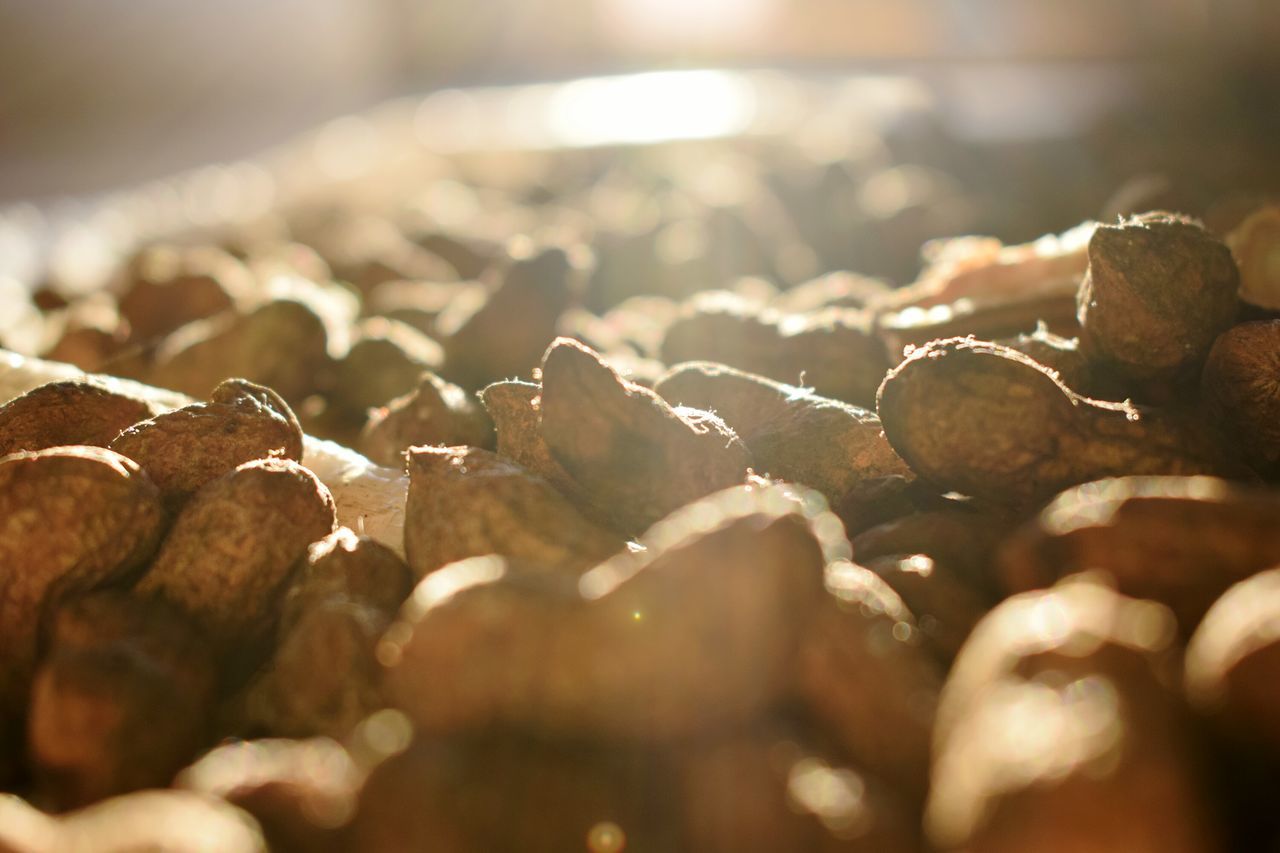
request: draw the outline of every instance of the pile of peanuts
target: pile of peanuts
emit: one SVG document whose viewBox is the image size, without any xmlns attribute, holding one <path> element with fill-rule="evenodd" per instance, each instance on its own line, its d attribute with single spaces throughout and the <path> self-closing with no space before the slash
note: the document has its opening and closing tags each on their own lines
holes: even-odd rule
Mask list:
<svg viewBox="0 0 1280 853">
<path fill-rule="evenodd" d="M 431 190 L 483 212 L 483 228 L 357 209 L 282 210 L 249 228 L 138 247 L 91 294 L 69 294 L 50 281 L 15 296 L 0 342 L 84 370 L 0 403 L 0 788 L 0 851 L 775 851 L 1227 851 L 1280 845 L 1272 798 L 1280 782 L 1280 380 L 1280 207 L 1262 205 L 1215 231 L 1185 214 L 1149 211 L 1016 245 L 970 236 L 927 244 L 923 272 L 905 287 L 839 270 L 776 192 L 721 206 L 635 191 L 639 176 L 575 171 L 500 197 L 482 187 L 442 183 Z M 404 535 L 375 537 L 303 460 L 316 437 L 350 447 L 387 469 Z"/>
</svg>

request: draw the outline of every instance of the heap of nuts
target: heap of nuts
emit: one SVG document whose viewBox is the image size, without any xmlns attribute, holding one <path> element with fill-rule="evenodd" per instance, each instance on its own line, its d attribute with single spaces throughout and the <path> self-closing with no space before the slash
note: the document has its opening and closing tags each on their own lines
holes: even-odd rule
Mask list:
<svg viewBox="0 0 1280 853">
<path fill-rule="evenodd" d="M 659 229 L 629 243 L 603 234 L 510 243 L 358 220 L 293 221 L 294 237 L 146 247 L 120 265 L 107 290 L 76 302 L 42 294 L 50 357 L 195 397 L 176 409 L 92 377 L 43 385 L 0 405 L 0 787 L 0 850 L 557 851 L 973 851 L 1212 851 L 1273 849 L 1280 837 L 1272 802 L 1280 777 L 1280 341 L 1277 208 L 1263 208 L 1221 239 L 1189 217 L 1155 211 L 1014 247 L 972 237 L 930 247 L 926 272 L 903 289 L 840 272 L 781 289 L 754 277 L 717 291 L 662 289 Z M 407 474 L 403 541 L 381 542 L 337 523 L 333 494 L 302 462 L 306 435 L 336 440 Z"/>
</svg>

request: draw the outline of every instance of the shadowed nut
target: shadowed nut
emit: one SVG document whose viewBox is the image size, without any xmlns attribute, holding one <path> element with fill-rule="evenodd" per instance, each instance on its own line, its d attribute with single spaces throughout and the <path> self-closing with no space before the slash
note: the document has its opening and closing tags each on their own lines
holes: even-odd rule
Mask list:
<svg viewBox="0 0 1280 853">
<path fill-rule="evenodd" d="M 743 482 L 751 462 L 749 450 L 720 419 L 699 410 L 673 408 L 654 392 L 623 380 L 592 351 L 572 340 L 559 339 L 547 350 L 542 367 L 541 432 L 554 457 L 611 519 L 618 530 L 630 533 L 644 528 L 681 506 L 713 492 Z"/>
<path fill-rule="evenodd" d="M 493 555 L 452 564 L 422 581 L 379 647 L 389 699 L 427 733 L 509 724 L 537 732 L 661 739 L 707 730 L 731 720 L 751 717 L 783 696 L 798 641 L 820 598 L 824 551 L 835 550 L 838 523 L 829 513 L 807 518 L 805 508 L 788 489 L 776 486 L 729 489 L 683 508 L 641 537 L 642 552 L 624 552 L 579 578 L 519 567 Z"/>
<path fill-rule="evenodd" d="M 1047 586 L 1072 573 L 1095 570 L 1109 575 L 1123 594 L 1163 602 L 1175 612 L 1182 633 L 1189 634 L 1215 599 L 1233 583 L 1280 562 L 1280 493 L 1239 487 L 1215 478 L 1131 477 L 1089 483 L 1063 493 L 1009 539 L 1000 550 L 997 563 L 1007 591 L 1018 591 Z"/>
<path fill-rule="evenodd" d="M 108 446 L 121 431 L 154 415 L 155 411 L 149 403 L 109 389 L 91 380 L 74 380 L 44 384 L 0 406 L 0 456 L 21 451 L 36 451 L 54 447 L 73 445 Z"/>
<path fill-rule="evenodd" d="M 878 396 L 878 409 L 888 440 L 916 474 L 942 489 L 1006 504 L 1023 504 L 1045 499 L 1067 487 L 1103 477 L 1134 474 L 1236 474 L 1220 443 L 1193 423 L 1164 412 L 1137 408 L 1127 403 L 1106 403 L 1079 396 L 1066 387 L 1051 371 L 1017 351 L 992 343 L 959 338 L 932 342 L 914 351 L 886 377 Z"/>
<path fill-rule="evenodd" d="M 262 458 L 301 459 L 303 450 L 302 430 L 288 404 L 271 389 L 240 379 L 231 379 L 221 383 L 213 390 L 208 403 L 197 403 L 141 422 L 125 430 L 110 443 L 112 449 L 138 462 L 157 485 L 170 505 L 180 505 L 205 484 L 224 475 L 243 463 Z"/>
<path fill-rule="evenodd" d="M 162 336 L 189 322 L 206 318 L 232 308 L 252 291 L 254 285 L 248 271 L 236 258 L 213 246 L 191 246 L 159 245 L 144 248 L 128 261 L 124 271 L 123 289 L 119 299 L 120 314 L 128 322 L 133 340 L 145 342 Z"/>
<path fill-rule="evenodd" d="M 541 434 L 541 387 L 537 384 L 513 380 L 491 384 L 479 392 L 481 401 L 494 423 L 496 438 L 495 452 L 546 480 L 589 517 L 596 518 L 599 514 L 581 487 L 552 454 Z"/>
<path fill-rule="evenodd" d="M 1155 211 L 1112 225 L 1099 225 L 1088 244 L 1089 266 L 1078 296 L 1082 348 L 1091 360 L 1101 362 L 1126 378 L 1136 381 L 1177 379 L 1200 365 L 1217 335 L 1233 323 L 1238 313 L 1239 274 L 1229 248 L 1192 219 Z"/>
<path fill-rule="evenodd" d="M 415 390 L 391 401 L 382 408 L 372 411 L 359 440 L 359 450 L 378 464 L 403 469 L 405 451 L 410 447 L 422 445 L 492 447 L 494 439 L 494 428 L 489 416 L 470 393 L 428 371 L 422 374 Z"/>
<path fill-rule="evenodd" d="M 331 533 L 336 523 L 333 497 L 308 469 L 290 460 L 269 459 L 246 463 L 197 492 L 178 515 L 154 562 L 137 587 L 138 594 L 158 596 L 186 610 L 217 642 L 247 645 L 265 636 L 275 622 L 276 606 L 294 565 L 311 543 Z"/>
<path fill-rule="evenodd" d="M 439 369 L 443 359 L 442 349 L 435 341 L 408 325 L 379 317 L 362 320 L 355 331 L 355 339 L 345 356 L 335 364 L 332 384 L 326 397 L 341 415 L 354 421 L 357 426 L 363 423 L 369 409 L 386 405 L 393 399 L 412 392 L 426 371 Z"/>
<path fill-rule="evenodd" d="M 1218 337 L 1210 351 L 1201 376 L 1201 395 L 1209 410 L 1241 444 L 1245 461 L 1264 474 L 1271 475 L 1280 473 L 1280 320 L 1243 323 L 1231 328 Z"/>
<path fill-rule="evenodd" d="M 41 611 L 63 596 L 128 577 L 152 556 L 163 532 L 165 517 L 156 488 L 134 462 L 110 450 L 92 447 L 57 447 L 33 453 L 16 453 L 0 459 L 0 588 L 0 706 L 24 702 L 36 651 L 37 628 Z"/>
<path fill-rule="evenodd" d="M 443 448 L 413 448 L 409 455 L 409 488 L 406 506 L 405 545 L 408 563 L 419 578 L 457 560 L 490 554 L 508 557 L 535 566 L 576 576 L 625 548 L 624 539 L 586 519 L 547 482 L 489 451 L 465 447 Z"/>
</svg>

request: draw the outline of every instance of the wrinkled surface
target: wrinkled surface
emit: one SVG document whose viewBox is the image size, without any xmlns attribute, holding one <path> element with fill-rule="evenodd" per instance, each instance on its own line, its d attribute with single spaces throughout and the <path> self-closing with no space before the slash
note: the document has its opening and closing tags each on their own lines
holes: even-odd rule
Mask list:
<svg viewBox="0 0 1280 853">
<path fill-rule="evenodd" d="M 1229 329 L 1216 340 L 1205 363 L 1201 378 L 1201 394 L 1212 414 L 1223 422 L 1227 430 L 1242 444 L 1244 459 L 1260 471 L 1269 475 L 1280 473 L 1280 320 L 1242 323 Z"/>
<path fill-rule="evenodd" d="M 58 446 L 83 445 L 106 447 L 123 430 L 152 416 L 156 412 L 146 401 L 110 390 L 89 380 L 55 382 L 40 386 L 4 404 L 0 409 L 0 456 L 21 451 L 36 451 Z"/>
</svg>

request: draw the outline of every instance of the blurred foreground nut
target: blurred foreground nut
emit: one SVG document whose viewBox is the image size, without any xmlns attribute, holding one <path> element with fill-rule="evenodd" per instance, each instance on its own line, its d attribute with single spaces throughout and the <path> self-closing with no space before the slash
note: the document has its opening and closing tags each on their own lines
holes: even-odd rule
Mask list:
<svg viewBox="0 0 1280 853">
<path fill-rule="evenodd" d="M 1076 578 L 1046 592 L 1016 596 L 1001 604 L 979 624 L 954 665 L 940 704 L 926 829 L 938 849 L 986 853 L 1099 850 L 1196 852 L 1221 850 L 1205 794 L 1200 788 L 1187 721 L 1176 689 L 1173 616 L 1161 605 L 1125 598 L 1094 581 Z"/>
<path fill-rule="evenodd" d="M 56 819 L 34 807 L 16 795 L 0 792 L 0 853 L 45 853 L 56 849 L 59 828 Z"/>
<path fill-rule="evenodd" d="M 405 525 L 405 550 L 409 564 L 419 579 L 456 560 L 489 554 L 504 556 L 535 566 L 576 576 L 624 549 L 624 539 L 586 519 L 547 482 L 489 451 L 460 447 L 446 448 L 420 447 L 409 450 L 409 481 Z"/>
<path fill-rule="evenodd" d="M 700 410 L 674 408 L 652 391 L 624 381 L 589 349 L 569 339 L 558 339 L 546 353 L 542 367 L 541 433 L 553 455 L 623 532 L 639 531 L 689 502 L 744 481 L 751 461 L 748 449 L 718 418 Z"/>
<path fill-rule="evenodd" d="M 127 262 L 119 298 L 120 313 L 127 320 L 133 341 L 146 342 L 162 336 L 189 322 L 204 319 L 232 308 L 252 292 L 253 284 L 250 274 L 236 258 L 213 246 L 158 245 L 144 248 Z"/>
<path fill-rule="evenodd" d="M 109 445 L 112 449 L 138 462 L 157 485 L 170 506 L 180 506 L 204 485 L 228 473 L 240 464 L 262 458 L 301 460 L 303 448 L 301 427 L 287 403 L 271 389 L 240 379 L 229 379 L 213 389 L 208 403 L 198 403 L 137 423 L 121 432 Z"/>
<path fill-rule="evenodd" d="M 945 563 L 941 563 L 924 554 L 902 554 L 879 557 L 866 563 L 866 567 L 875 573 L 899 596 L 916 619 L 925 642 L 945 662 L 953 659 L 973 627 L 988 609 L 981 594 L 968 586 Z"/>
<path fill-rule="evenodd" d="M 713 363 L 695 362 L 674 366 L 658 383 L 654 390 L 674 405 L 691 407 L 714 413 L 736 432 L 749 449 L 759 474 L 807 485 L 824 494 L 833 505 L 864 482 L 891 476 L 910 477 L 911 472 L 886 441 L 875 413 L 817 395 L 812 392 Z"/>
<path fill-rule="evenodd" d="M 1238 266 L 1240 277 L 1240 298 L 1247 304 L 1271 311 L 1280 309 L 1280 205 L 1271 204 L 1257 209 L 1227 235 L 1226 241 Z"/>
<path fill-rule="evenodd" d="M 36 451 L 58 446 L 81 445 L 107 447 L 121 431 L 154 415 L 155 411 L 149 403 L 109 389 L 91 380 L 72 380 L 44 384 L 0 406 L 0 456 L 21 451 Z"/>
<path fill-rule="evenodd" d="M 590 853 L 681 850 L 679 807 L 671 777 L 661 758 L 642 746 L 620 742 L 562 741 L 497 730 L 481 737 L 440 740 L 421 738 L 374 768 L 362 791 L 351 835 L 351 848 L 370 853 L 552 853 L 583 851 Z"/>
<path fill-rule="evenodd" d="M 34 661 L 37 625 L 42 609 L 50 607 L 57 598 L 130 576 L 150 558 L 159 543 L 165 520 L 157 489 L 134 462 L 109 450 L 92 447 L 57 447 L 33 453 L 18 453 L 0 458 L 0 598 L 0 707 L 23 703 Z"/>
<path fill-rule="evenodd" d="M 1201 376 L 1201 394 L 1212 416 L 1221 420 L 1226 428 L 1241 444 L 1245 461 L 1267 476 L 1280 475 L 1280 320 L 1245 323 L 1232 327 L 1217 338 L 1210 352 Z"/>
<path fill-rule="evenodd" d="M 28 752 L 39 802 L 55 810 L 73 809 L 112 796 L 146 788 L 164 787 L 205 743 L 215 680 L 213 662 L 183 616 L 155 603 L 139 601 L 122 593 L 99 593 L 70 603 L 56 614 L 50 651 L 37 670 L 28 717 Z"/>
<path fill-rule="evenodd" d="M 1092 569 L 1110 575 L 1122 594 L 1161 601 L 1172 609 L 1184 634 L 1190 634 L 1214 600 L 1232 584 L 1280 562 L 1280 493 L 1239 487 L 1214 478 L 1132 477 L 1089 483 L 1064 492 L 1006 542 L 997 562 L 1007 590 L 1018 591 L 1048 586 L 1063 576 Z"/>
<path fill-rule="evenodd" d="M 468 392 L 430 372 L 421 374 L 415 390 L 387 402 L 385 406 L 370 413 L 359 441 L 359 449 L 374 462 L 390 467 L 403 468 L 405 451 L 410 447 L 424 445 L 492 447 L 494 438 L 493 425 L 487 413 Z"/>
<path fill-rule="evenodd" d="M 335 525 L 334 500 L 325 486 L 306 468 L 292 461 L 271 459 L 246 463 L 197 492 L 178 515 L 154 562 L 136 588 L 139 595 L 156 595 L 184 609 L 218 642 L 239 645 L 262 639 L 274 624 L 278 600 L 296 560 L 306 552 L 308 544 L 331 533 Z"/>
<path fill-rule="evenodd" d="M 444 353 L 436 342 L 410 326 L 382 318 L 368 318 L 359 324 L 349 351 L 335 364 L 332 385 L 327 396 L 336 409 L 358 425 L 363 423 L 369 409 L 385 405 L 393 399 L 412 392 L 425 371 L 440 369 Z"/>
<path fill-rule="evenodd" d="M 500 722 L 548 733 L 663 738 L 687 734 L 750 716 L 782 697 L 801 634 L 821 600 L 823 554 L 839 548 L 837 519 L 825 513 L 812 517 L 789 489 L 773 486 L 729 489 L 683 508 L 641 537 L 642 552 L 625 551 L 580 578 L 521 568 L 493 555 L 453 564 L 422 581 L 379 648 L 390 699 L 424 732 L 477 728 Z"/>
<path fill-rule="evenodd" d="M 67 815 L 59 822 L 54 850 L 76 853 L 136 853 L 141 850 L 162 853 L 267 853 L 267 847 L 259 827 L 252 817 L 223 800 L 189 791 L 160 790 L 138 792 L 110 799 Z"/>
<path fill-rule="evenodd" d="M 270 387 L 291 403 L 297 404 L 316 390 L 316 377 L 328 364 L 328 332 L 320 316 L 305 303 L 292 299 L 274 299 L 245 315 L 229 313 L 188 324 L 166 338 L 155 355 L 155 363 L 146 377 L 151 384 L 193 395 L 201 395 L 227 378 L 238 377 Z"/>
<path fill-rule="evenodd" d="M 957 338 L 932 342 L 917 349 L 887 375 L 878 395 L 878 411 L 890 443 L 917 474 L 942 489 L 1005 504 L 1025 504 L 1045 499 L 1067 487 L 1108 476 L 1136 474 L 1219 474 L 1236 472 L 1218 441 L 1195 426 L 1164 412 L 1141 410 L 1126 403 L 1106 403 L 1082 397 L 1069 390 L 1051 371 L 1015 350 L 992 343 Z"/>
<path fill-rule="evenodd" d="M 914 803 L 920 801 L 927 786 L 929 735 L 940 679 L 939 667 L 922 646 L 920 630 L 903 602 L 880 578 L 865 568 L 843 560 L 830 563 L 826 569 L 826 593 L 807 621 L 793 669 L 793 692 L 807 710 L 857 764 L 893 783 L 897 790 Z"/>
<path fill-rule="evenodd" d="M 552 247 L 513 260 L 486 302 L 465 319 L 443 315 L 440 321 L 440 332 L 445 336 L 445 365 L 441 374 L 467 388 L 478 389 L 493 382 L 511 378 L 529 378 L 547 345 L 555 338 L 558 318 L 578 297 L 586 272 L 593 263 L 590 252 L 580 245 L 568 248 Z"/>
<path fill-rule="evenodd" d="M 1154 212 L 1134 217 L 1116 225 L 1099 225 L 1088 244 L 1089 266 L 1078 296 L 1082 348 L 1088 356 L 1135 382 L 1178 379 L 1199 366 L 1217 335 L 1233 323 L 1238 312 L 1239 275 L 1229 249 L 1195 221 L 1173 214 Z"/>
<path fill-rule="evenodd" d="M 883 346 L 874 333 L 869 314 L 855 309 L 831 308 L 811 314 L 784 314 L 770 309 L 760 310 L 739 303 L 702 299 L 687 305 L 681 316 L 668 327 L 659 356 L 667 365 L 690 361 L 714 361 L 783 382 L 804 386 L 823 396 L 858 405 L 869 405 L 875 399 L 875 390 L 890 365 Z"/>
<path fill-rule="evenodd" d="M 56 324 L 60 327 L 57 339 L 42 355 L 48 359 L 70 363 L 86 371 L 100 371 L 109 363 L 113 368 L 129 350 L 129 324 L 122 320 L 114 302 L 105 293 L 96 293 L 80 298 L 56 314 L 49 315 L 49 326 Z M 18 337 L 10 346 L 16 350 L 23 339 L 21 332 L 31 333 L 29 327 L 23 330 L 15 329 L 12 334 Z"/>
<path fill-rule="evenodd" d="M 305 853 L 344 850 L 344 832 L 355 811 L 362 775 L 340 744 L 322 737 L 308 740 L 271 739 L 228 744 L 210 752 L 177 776 L 176 787 L 223 799 L 253 816 L 259 823 L 270 849 L 279 853 Z"/>
<path fill-rule="evenodd" d="M 920 849 L 918 818 L 911 807 L 883 782 L 816 750 L 784 727 L 750 731 L 681 746 L 680 790 L 685 807 L 686 849 L 703 853 L 772 853 L 780 851 L 911 853 Z"/>
<path fill-rule="evenodd" d="M 1235 585 L 1213 604 L 1188 644 L 1186 659 L 1186 685 L 1189 698 L 1200 709 L 1215 718 L 1229 739 L 1249 746 L 1260 745 L 1273 754 L 1280 750 L 1280 624 L 1280 568 L 1257 574 Z"/>
<path fill-rule="evenodd" d="M 276 735 L 345 737 L 362 718 L 384 705 L 374 647 L 410 590 L 413 582 L 408 568 L 392 550 L 366 537 L 358 537 L 346 527 L 311 545 L 298 577 L 285 599 L 274 654 L 261 675 L 248 689 L 243 712 L 250 730 L 261 729 Z"/>
</svg>

